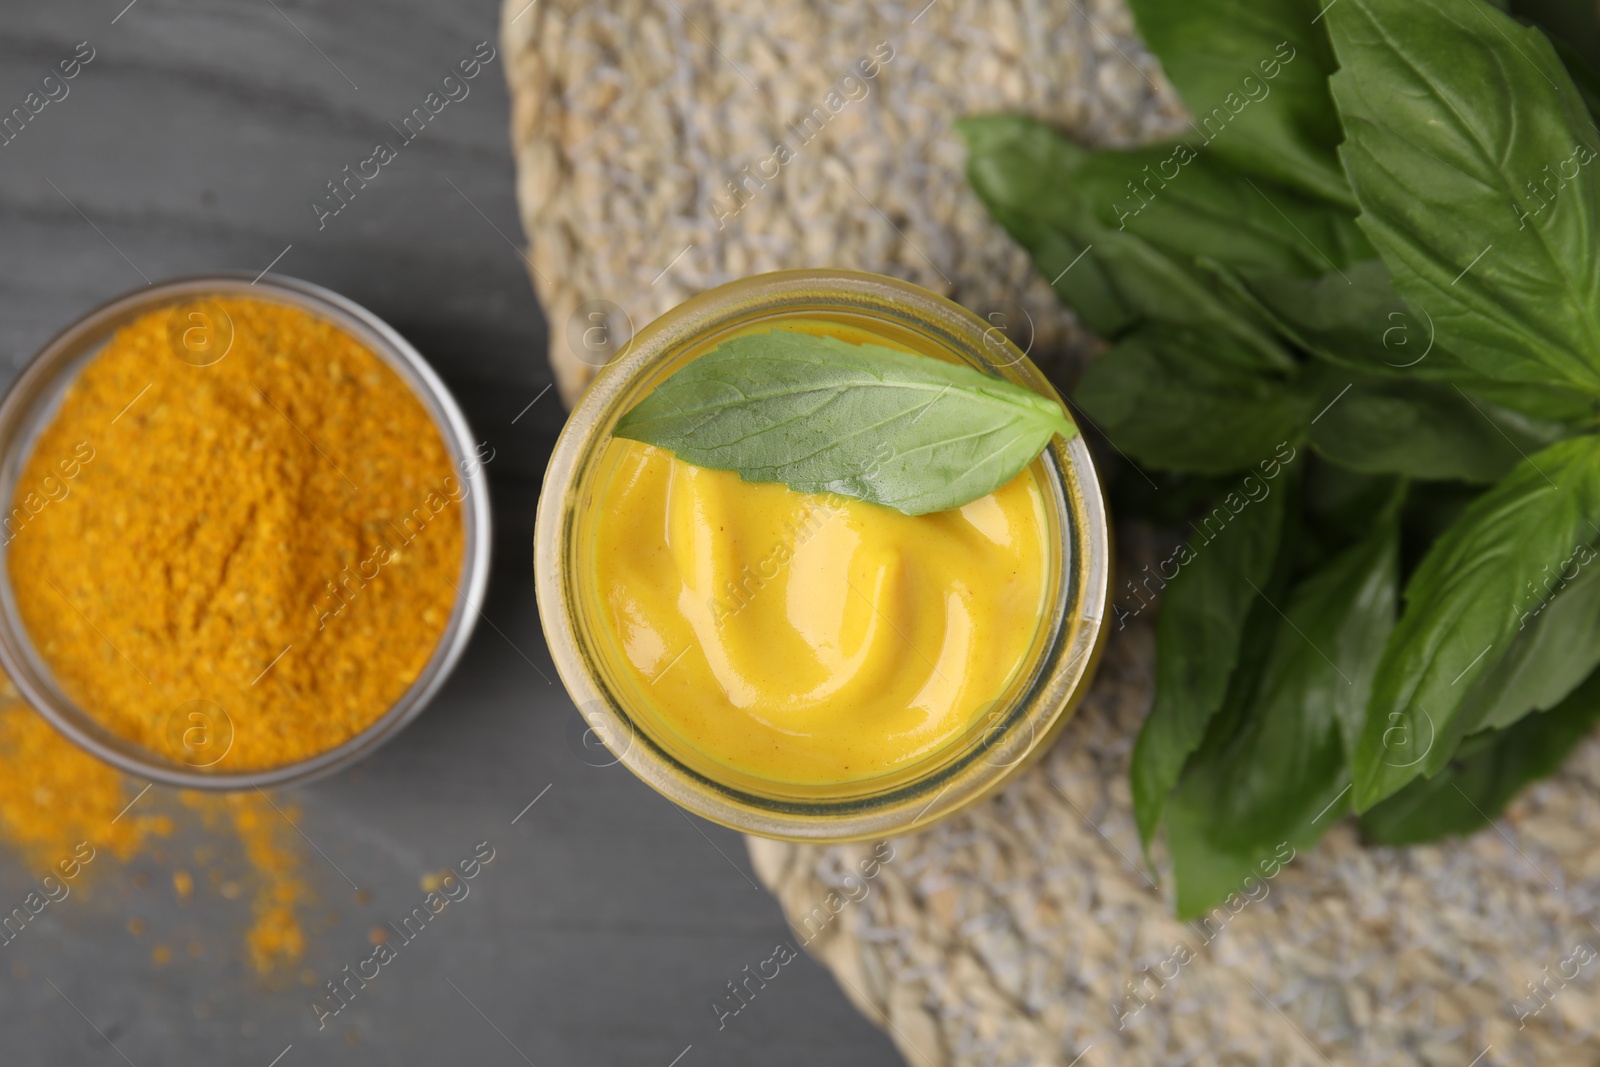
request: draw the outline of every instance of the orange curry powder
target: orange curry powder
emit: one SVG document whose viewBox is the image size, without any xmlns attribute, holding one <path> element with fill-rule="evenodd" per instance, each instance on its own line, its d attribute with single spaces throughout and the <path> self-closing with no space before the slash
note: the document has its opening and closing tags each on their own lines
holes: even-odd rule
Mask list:
<svg viewBox="0 0 1600 1067">
<path fill-rule="evenodd" d="M 171 759 L 231 772 L 296 763 L 349 740 L 382 715 L 415 680 L 432 655 L 453 608 L 464 552 L 462 504 L 468 489 L 427 409 L 402 378 L 364 345 L 326 319 L 272 300 L 221 297 L 144 314 L 120 328 L 71 386 L 24 467 L 2 532 L 18 609 L 35 646 L 67 695 L 114 732 Z"/>
<path fill-rule="evenodd" d="M 168 850 L 159 845 L 178 829 L 164 790 L 151 797 L 119 772 L 77 748 L 19 699 L 7 678 L 0 674 L 0 838 L 36 876 L 62 877 L 61 862 L 70 857 L 89 861 L 66 869 L 82 877 L 75 887 L 103 880 L 106 863 L 126 862 Z M 306 947 L 301 917 L 314 900 L 302 868 L 302 851 L 294 823 L 298 810 L 255 792 L 220 794 L 184 792 L 181 802 L 197 813 L 214 841 L 219 830 L 236 836 L 242 865 L 207 845 L 208 862 L 195 861 L 205 887 L 227 898 L 249 897 L 250 919 L 242 934 L 242 950 L 257 974 L 280 974 L 300 960 Z M 193 891 L 194 877 L 181 867 L 172 875 L 180 899 Z M 130 934 L 161 936 L 136 915 L 127 920 Z M 158 943 L 151 953 L 158 965 L 171 959 Z"/>
</svg>

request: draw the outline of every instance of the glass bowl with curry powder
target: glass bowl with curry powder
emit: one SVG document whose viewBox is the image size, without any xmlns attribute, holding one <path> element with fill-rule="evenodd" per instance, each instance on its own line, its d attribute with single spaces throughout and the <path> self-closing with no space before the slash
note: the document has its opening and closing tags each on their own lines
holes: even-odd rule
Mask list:
<svg viewBox="0 0 1600 1067">
<path fill-rule="evenodd" d="M 781 328 L 879 345 L 969 366 L 1055 398 L 1054 388 L 1002 331 L 941 296 L 897 279 L 856 272 L 809 269 L 760 275 L 713 289 L 671 310 L 637 334 L 589 385 L 557 443 L 541 491 L 535 537 L 535 576 L 541 619 L 555 664 L 583 719 L 581 751 L 593 765 L 619 762 L 680 806 L 724 825 L 763 836 L 812 841 L 867 839 L 923 827 L 994 791 L 1048 748 L 1086 688 L 1101 647 L 1111 543 L 1098 476 L 1082 436 L 1059 437 L 1008 484 L 960 508 L 917 516 L 829 494 L 803 493 L 688 464 L 667 451 L 614 436 L 617 421 L 671 374 L 730 338 Z"/>
<path fill-rule="evenodd" d="M 493 453 L 477 443 L 452 396 L 418 352 L 372 312 L 319 286 L 283 277 L 221 274 L 155 284 L 99 307 L 49 342 L 16 379 L 0 408 L 0 663 L 32 706 L 79 745 L 131 774 L 177 786 L 233 790 L 305 780 L 347 766 L 393 736 L 434 697 L 465 648 L 483 600 L 489 565 L 490 517 L 483 465 Z"/>
</svg>

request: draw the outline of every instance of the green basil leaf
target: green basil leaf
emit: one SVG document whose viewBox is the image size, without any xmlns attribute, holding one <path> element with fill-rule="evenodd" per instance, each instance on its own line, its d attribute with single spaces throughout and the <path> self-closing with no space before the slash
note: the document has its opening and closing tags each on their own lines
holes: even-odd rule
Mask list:
<svg viewBox="0 0 1600 1067">
<path fill-rule="evenodd" d="M 1350 469 L 1371 473 L 1395 473 L 1426 480 L 1458 480 L 1477 483 L 1492 483 L 1509 472 L 1522 457 L 1552 442 L 1555 438 L 1534 432 L 1530 420 L 1485 402 L 1476 401 L 1455 387 L 1426 382 L 1385 379 L 1331 371 L 1323 373 L 1317 413 L 1310 427 L 1310 443 L 1319 453 Z"/>
<path fill-rule="evenodd" d="M 1522 462 L 1507 477 L 1468 506 L 1459 519 L 1433 544 L 1407 585 L 1405 610 L 1386 648 L 1353 762 L 1355 806 L 1364 811 L 1420 774 L 1432 774 L 1444 765 L 1462 738 L 1479 724 L 1472 719 L 1468 694 L 1509 652 L 1517 635 L 1529 584 L 1595 536 L 1600 513 L 1600 438 L 1585 435 L 1550 446 Z"/>
<path fill-rule="evenodd" d="M 1106 229 L 1138 236 L 1174 258 L 1190 262 L 1206 258 L 1241 271 L 1271 271 L 1312 278 L 1371 257 L 1374 252 L 1351 214 L 1266 179 L 1254 178 L 1182 142 L 1088 153 L 1076 170 L 1067 212 L 1053 216 L 1066 226 L 1087 210 Z M 1057 205 L 1067 199 L 1057 193 Z"/>
<path fill-rule="evenodd" d="M 1297 455 L 1293 450 L 1264 459 L 1259 475 L 1253 473 L 1194 524 L 1195 535 L 1170 562 L 1177 570 L 1164 589 L 1158 622 L 1154 701 L 1132 753 L 1131 784 L 1135 816 L 1146 847 L 1152 841 L 1168 797 L 1188 758 L 1204 738 L 1208 723 L 1223 706 L 1256 590 L 1267 586 L 1280 557 L 1290 485 L 1278 480 Z"/>
<path fill-rule="evenodd" d="M 670 450 L 681 459 L 702 467 L 735 471 L 747 482 L 780 482 L 800 492 L 834 493 L 918 514 L 959 507 L 1007 483 L 1042 451 L 1056 433 L 1071 438 L 1077 431 L 1058 403 L 1023 387 L 965 366 L 869 344 L 852 345 L 830 337 L 776 329 L 728 340 L 674 373 L 620 420 L 614 434 Z"/>
<path fill-rule="evenodd" d="M 1331 363 L 1369 374 L 1457 381 L 1471 372 L 1437 343 L 1427 315 L 1418 311 L 1400 296 L 1385 265 L 1375 258 L 1346 265 L 1341 271 L 1305 277 L 1266 271 L 1223 271 L 1218 273 L 1243 299 L 1250 301 L 1295 344 Z"/>
<path fill-rule="evenodd" d="M 1268 604 L 1275 627 L 1264 668 L 1237 724 L 1227 731 L 1220 715 L 1170 798 L 1167 811 L 1168 839 L 1173 858 L 1179 918 L 1201 914 L 1230 894 L 1284 843 L 1298 849 L 1313 844 L 1346 810 L 1349 770 L 1345 754 L 1359 732 L 1374 672 L 1395 617 L 1398 576 L 1397 494 L 1382 511 L 1367 537 L 1337 556 L 1294 587 L 1281 611 Z"/>
<path fill-rule="evenodd" d="M 985 203 L 1070 232 L 1089 225 L 1139 236 L 1172 256 L 1192 260 L 1205 255 L 1238 269 L 1282 270 L 1297 276 L 1314 276 L 1372 257 L 1374 251 L 1350 213 L 1266 178 L 1254 178 L 1184 141 L 1124 149 L 1086 150 L 1042 122 L 1020 115 L 996 114 L 962 118 L 956 124 L 969 149 L 969 178 Z"/>
<path fill-rule="evenodd" d="M 1018 115 L 992 115 L 960 119 L 956 126 L 969 148 L 968 179 L 993 216 L 1025 248 L 1066 304 L 1096 333 L 1111 339 L 1147 320 L 1190 327 L 1239 339 L 1245 349 L 1260 353 L 1257 365 L 1287 367 L 1291 361 L 1266 326 L 1216 298 L 1214 286 L 1183 257 L 1178 258 L 1117 226 L 1104 174 L 1092 193 L 1081 173 L 1094 156 L 1040 122 Z M 1131 195 L 1119 180 L 1110 191 L 1120 196 Z"/>
<path fill-rule="evenodd" d="M 1233 343 L 1215 346 L 1233 356 L 1233 362 L 1249 369 L 1282 374 L 1294 370 L 1295 363 L 1271 327 L 1221 293 L 1194 261 L 1172 255 L 1135 234 L 1090 226 L 1083 229 L 1093 250 L 1091 254 L 1124 305 L 1134 309 L 1142 322 L 1174 334 L 1182 332 L 1216 337 Z"/>
<path fill-rule="evenodd" d="M 1223 473 L 1250 468 L 1284 442 L 1293 446 L 1304 441 L 1306 423 L 1312 415 L 1311 400 L 1283 379 L 1240 368 L 1232 358 L 1215 354 L 1227 341 L 1182 338 L 1147 330 L 1139 331 L 1090 363 L 1073 397 L 1115 448 L 1153 468 L 1194 473 Z"/>
<path fill-rule="evenodd" d="M 1439 343 L 1431 318 L 1401 297 L 1382 261 L 1370 258 L 1316 278 L 1301 278 L 1277 272 L 1237 272 L 1219 269 L 1219 278 L 1297 345 L 1326 362 L 1365 374 L 1455 384 L 1472 397 L 1537 419 L 1525 428 L 1530 435 L 1549 443 L 1564 434 L 1558 423 L 1592 421 L 1597 407 L 1595 398 L 1563 388 L 1496 381 L 1472 370 Z"/>
<path fill-rule="evenodd" d="M 990 214 L 1030 255 L 1035 264 L 1052 277 L 1054 291 L 1086 327 L 1103 337 L 1114 338 L 1139 325 L 1142 316 L 1122 298 L 1097 259 L 1086 256 L 1088 246 L 1054 226 L 1042 224 L 1022 210 L 985 198 Z M 1058 265 L 1060 269 L 1049 270 L 1051 264 Z"/>
<path fill-rule="evenodd" d="M 1392 272 L 1399 291 L 1431 315 L 1440 342 L 1483 376 L 1509 381 L 1566 386 L 1600 394 L 1600 175 L 1600 143 L 1577 91 L 1544 35 L 1474 0 L 1342 0 L 1327 9 L 1326 20 L 1341 67 L 1330 83 L 1347 134 L 1340 153 L 1362 210 L 1359 222 Z"/>
<path fill-rule="evenodd" d="M 1181 918 L 1205 910 L 1211 901 L 1250 890 L 1251 867 L 1259 860 L 1252 849 L 1217 843 L 1210 832 L 1218 828 L 1210 808 L 1196 807 L 1198 798 L 1182 786 L 1191 774 L 1205 782 L 1226 742 L 1252 723 L 1251 701 L 1258 688 L 1282 623 L 1272 604 L 1282 599 L 1287 589 L 1287 557 L 1293 555 L 1293 536 L 1287 534 L 1271 579 L 1260 593 L 1253 593 L 1239 643 L 1237 665 L 1229 677 L 1221 708 L 1208 720 L 1202 740 L 1185 764 L 1184 771 L 1168 799 L 1164 811 L 1176 885 L 1175 909 Z"/>
<path fill-rule="evenodd" d="M 1354 202 L 1334 149 L 1343 136 L 1325 80 L 1335 67 L 1332 49 L 1317 17 L 1321 6 L 1314 0 L 1133 0 L 1130 4 L 1140 33 L 1187 104 L 1198 141 L 1209 151 L 1233 165 L 1347 206 Z"/>
<path fill-rule="evenodd" d="M 1520 420 L 1525 434 L 1550 442 L 1588 430 L 1600 415 L 1600 399 L 1565 388 L 1494 380 L 1472 374 L 1452 383 L 1472 398 L 1502 409 L 1502 418 Z"/>
<path fill-rule="evenodd" d="M 994 216 L 1032 253 L 1040 270 L 1093 330 L 1113 339 L 1134 321 L 1229 335 L 1258 356 L 1257 366 L 1289 370 L 1293 364 L 1268 321 L 1218 281 L 1201 259 L 1239 270 L 1314 276 L 1373 254 L 1349 215 L 1272 181 L 1251 179 L 1181 143 L 1130 150 L 1088 152 L 1031 118 L 999 115 L 964 119 L 957 126 L 969 144 L 969 179 Z"/>
<path fill-rule="evenodd" d="M 1600 567 L 1592 566 L 1598 553 L 1588 544 L 1578 544 L 1567 558 L 1548 568 L 1537 583 L 1530 583 L 1522 595 L 1517 637 L 1508 654 L 1474 690 L 1472 715 L 1479 728 L 1503 729 L 1532 712 L 1548 709 L 1560 702 L 1600 664 Z"/>
<path fill-rule="evenodd" d="M 1476 831 L 1500 816 L 1511 799 L 1526 785 L 1554 773 L 1577 744 L 1600 722 L 1600 675 L 1594 673 L 1556 707 L 1520 720 L 1507 730 L 1486 730 L 1465 739 L 1454 758 L 1432 778 L 1418 778 L 1361 816 L 1363 837 L 1372 843 L 1397 846 L 1421 843 Z"/>
</svg>

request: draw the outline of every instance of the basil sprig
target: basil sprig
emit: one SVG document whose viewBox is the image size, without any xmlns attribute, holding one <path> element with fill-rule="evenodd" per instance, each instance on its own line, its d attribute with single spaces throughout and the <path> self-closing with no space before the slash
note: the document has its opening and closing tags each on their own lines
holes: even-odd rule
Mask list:
<svg viewBox="0 0 1600 1067">
<path fill-rule="evenodd" d="M 1160 601 L 1154 705 L 1132 754 L 1132 807 L 1146 845 L 1165 824 L 1180 915 L 1199 915 L 1234 891 L 1283 843 L 1307 848 L 1351 807 L 1371 840 L 1401 844 L 1471 830 L 1499 813 L 1523 784 L 1550 773 L 1600 715 L 1600 136 L 1588 112 L 1600 82 L 1576 54 L 1482 0 L 1129 0 L 1136 19 L 1195 120 L 1169 144 L 1089 152 L 1029 118 L 1001 115 L 963 119 L 972 187 L 1081 319 L 1111 344 L 1082 378 L 1076 398 L 1119 453 L 1142 469 L 1112 478 L 1113 504 L 1124 518 L 1143 499 L 1154 522 L 1184 518 L 1188 541 L 1115 588 L 1114 626 Z M 1585 33 L 1571 39 L 1600 39 L 1592 10 Z"/>
<path fill-rule="evenodd" d="M 782 483 L 799 492 L 839 494 L 916 515 L 960 507 L 1005 485 L 1041 452 L 1056 433 L 1070 439 L 1077 431 L 1058 403 L 1012 382 L 960 365 L 871 344 L 852 345 L 832 337 L 782 329 L 731 338 L 672 374 L 618 421 L 615 435 L 664 448 L 696 466 L 737 472 L 744 481 Z"/>
</svg>

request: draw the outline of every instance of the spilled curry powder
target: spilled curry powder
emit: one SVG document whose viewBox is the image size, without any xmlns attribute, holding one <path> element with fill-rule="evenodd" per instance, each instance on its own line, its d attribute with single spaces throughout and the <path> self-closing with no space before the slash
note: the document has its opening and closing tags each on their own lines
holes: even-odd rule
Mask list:
<svg viewBox="0 0 1600 1067">
<path fill-rule="evenodd" d="M 121 773 L 75 747 L 21 700 L 6 678 L 0 675 L 0 838 L 33 872 L 48 872 L 81 841 L 92 846 L 98 858 L 84 865 L 80 883 L 91 888 L 104 877 L 105 863 L 141 859 L 178 829 L 177 820 L 163 808 L 164 794 L 140 796 L 140 788 Z M 284 975 L 304 954 L 305 938 L 300 918 L 314 898 L 301 870 L 302 854 L 296 831 L 288 820 L 299 814 L 290 805 L 277 812 L 265 796 L 252 792 L 221 794 L 186 792 L 179 795 L 184 806 L 194 811 L 214 838 L 226 833 L 235 836 L 246 869 L 239 871 L 214 858 L 201 885 L 221 887 L 221 895 L 250 895 L 250 916 L 240 930 L 243 952 L 258 975 Z M 193 877 L 181 869 L 172 873 L 180 898 L 193 891 Z M 131 933 L 147 933 L 145 921 L 135 916 L 127 923 Z M 152 959 L 163 962 L 159 944 Z"/>
<path fill-rule="evenodd" d="M 294 307 L 265 300 L 222 297 L 145 314 L 120 328 L 75 380 L 23 469 L 3 532 L 17 607 L 35 646 L 68 696 L 112 731 L 168 757 L 222 771 L 262 769 L 300 761 L 349 740 L 385 712 L 426 666 L 452 611 L 465 551 L 461 503 L 467 493 L 432 417 L 406 383 L 375 354 L 332 323 Z"/>
<path fill-rule="evenodd" d="M 183 803 L 199 813 L 207 830 L 215 830 L 226 824 L 238 838 L 257 884 L 251 905 L 253 920 L 246 934 L 247 952 L 258 973 L 281 969 L 299 960 L 305 950 L 305 937 L 297 913 L 310 899 L 309 888 L 300 873 L 301 856 L 292 821 L 297 819 L 298 811 L 291 808 L 278 809 L 263 795 L 246 792 L 217 795 L 188 791 L 181 794 Z"/>
</svg>

